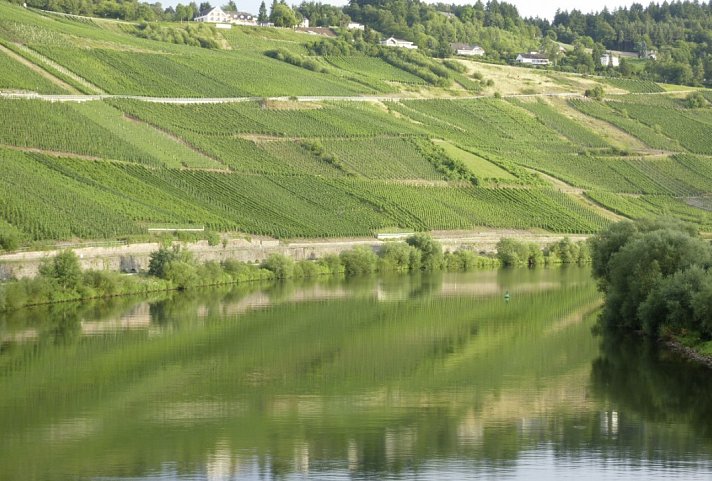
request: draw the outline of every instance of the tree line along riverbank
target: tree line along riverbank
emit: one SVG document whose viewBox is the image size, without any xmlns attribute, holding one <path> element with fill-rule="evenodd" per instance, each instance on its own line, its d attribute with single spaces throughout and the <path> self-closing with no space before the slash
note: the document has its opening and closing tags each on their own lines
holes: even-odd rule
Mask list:
<svg viewBox="0 0 712 481">
<path fill-rule="evenodd" d="M 8 281 L 0 284 L 0 312 L 14 310 L 33 305 L 138 294 L 159 291 L 259 281 L 279 281 L 285 279 L 308 279 L 323 276 L 355 276 L 389 272 L 444 271 L 458 272 L 503 266 L 530 266 L 567 263 L 588 263 L 590 259 L 588 244 L 584 241 L 574 242 L 566 238 L 542 248 L 536 243 L 504 238 L 497 245 L 497 253 L 485 255 L 469 250 L 444 251 L 441 244 L 428 235 L 416 234 L 401 242 L 387 242 L 377 250 L 362 245 L 338 254 L 329 254 L 315 260 L 295 260 L 282 254 L 272 254 L 259 264 L 234 260 L 198 262 L 191 253 L 178 245 L 164 246 L 151 254 L 147 271 L 136 275 L 126 275 L 106 270 L 82 270 L 77 256 L 72 250 L 65 250 L 54 257 L 43 260 L 37 277 Z"/>
<path fill-rule="evenodd" d="M 690 349 L 712 360 L 712 251 L 712 243 L 701 238 L 696 227 L 677 220 L 667 219 L 632 222 L 628 221 L 614 224 L 591 239 L 593 273 L 605 298 L 599 326 L 607 331 L 631 331 L 675 345 L 677 350 L 699 362 L 699 356 L 690 355 Z"/>
</svg>

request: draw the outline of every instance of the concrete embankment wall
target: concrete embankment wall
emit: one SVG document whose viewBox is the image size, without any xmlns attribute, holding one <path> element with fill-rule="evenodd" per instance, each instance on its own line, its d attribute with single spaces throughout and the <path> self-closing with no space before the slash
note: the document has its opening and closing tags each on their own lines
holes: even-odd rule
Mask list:
<svg viewBox="0 0 712 481">
<path fill-rule="evenodd" d="M 286 255 L 296 260 L 317 259 L 325 255 L 334 254 L 360 246 L 367 246 L 377 251 L 386 242 L 375 238 L 298 241 L 283 242 L 278 240 L 254 238 L 248 239 L 241 238 L 228 240 L 215 246 L 209 246 L 206 240 L 193 243 L 176 243 L 192 253 L 196 259 L 202 262 L 233 259 L 244 262 L 260 262 L 273 253 Z M 118 271 L 142 271 L 147 269 L 150 254 L 160 248 L 159 243 L 143 243 L 111 247 L 79 247 L 73 249 L 80 259 L 83 269 L 92 269 Z M 436 233 L 432 236 L 443 245 L 443 249 L 452 251 L 462 248 L 474 250 L 478 252 L 494 252 L 496 244 L 502 237 L 512 237 L 537 243 L 543 246 L 563 239 L 563 235 L 525 233 L 513 231 L 468 233 Z M 16 278 L 31 277 L 36 275 L 42 261 L 46 258 L 55 256 L 60 250 L 22 252 L 0 255 L 0 270 Z M 568 236 L 576 242 L 587 236 Z"/>
</svg>

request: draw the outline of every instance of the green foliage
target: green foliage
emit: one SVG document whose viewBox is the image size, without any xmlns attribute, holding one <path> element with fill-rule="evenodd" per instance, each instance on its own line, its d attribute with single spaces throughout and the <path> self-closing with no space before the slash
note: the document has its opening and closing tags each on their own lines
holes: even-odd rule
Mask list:
<svg viewBox="0 0 712 481">
<path fill-rule="evenodd" d="M 443 255 L 442 246 L 430 236 L 426 234 L 415 234 L 407 239 L 406 241 L 408 245 L 413 247 L 420 252 L 420 264 L 422 270 L 429 271 L 437 271 L 443 269 Z"/>
<path fill-rule="evenodd" d="M 293 277 L 295 269 L 294 261 L 290 258 L 281 254 L 271 254 L 261 265 L 262 268 L 268 270 L 273 273 L 276 279 L 287 279 Z"/>
<path fill-rule="evenodd" d="M 449 70 L 418 52 L 405 49 L 382 47 L 379 52 L 379 57 L 391 65 L 421 78 L 431 85 L 442 87 L 446 87 L 452 85 L 452 80 Z"/>
<path fill-rule="evenodd" d="M 344 267 L 344 271 L 346 276 L 368 275 L 376 271 L 378 260 L 377 255 L 369 247 L 357 247 L 351 250 L 342 252 L 339 256 Z"/>
<path fill-rule="evenodd" d="M 698 237 L 694 227 L 683 225 L 678 221 L 657 221 L 653 222 L 625 223 L 613 226 L 592 240 L 594 276 L 598 278 L 601 290 L 607 295 L 601 319 L 605 326 L 637 330 L 644 329 L 650 334 L 656 335 L 663 324 L 671 328 L 690 327 L 698 329 L 703 325 L 709 325 L 709 319 L 696 318 L 691 309 L 693 297 L 708 283 L 706 271 L 712 264 L 712 249 L 709 244 Z M 703 335 L 712 337 L 712 331 L 706 330 Z"/>
<path fill-rule="evenodd" d="M 703 108 L 707 106 L 708 102 L 702 92 L 697 91 L 690 93 L 686 96 L 685 104 L 689 109 Z"/>
<path fill-rule="evenodd" d="M 328 70 L 315 60 L 292 53 L 285 49 L 281 48 L 280 49 L 270 50 L 264 53 L 265 55 L 271 58 L 288 63 L 292 65 L 316 72 L 323 73 L 328 73 Z"/>
<path fill-rule="evenodd" d="M 387 272 L 391 271 L 402 272 L 419 270 L 421 267 L 422 254 L 419 249 L 406 243 L 388 243 L 383 246 L 379 253 L 379 263 L 378 270 L 381 272 Z"/>
<path fill-rule="evenodd" d="M 544 258 L 542 250 L 538 244 L 522 241 L 512 238 L 502 238 L 496 245 L 497 256 L 501 264 L 506 267 L 521 266 L 533 266 L 543 264 Z"/>
<path fill-rule="evenodd" d="M 604 98 L 605 92 L 601 85 L 596 85 L 590 89 L 586 89 L 584 93 L 584 97 L 590 98 L 594 100 L 601 100 Z"/>
<path fill-rule="evenodd" d="M 82 272 L 77 254 L 70 250 L 66 250 L 61 252 L 54 257 L 43 261 L 39 269 L 40 276 L 56 284 L 62 289 L 71 290 L 78 288 L 82 280 Z"/>
<path fill-rule="evenodd" d="M 135 27 L 132 33 L 141 38 L 170 43 L 212 49 L 220 48 L 220 44 L 221 38 L 217 30 L 214 26 L 203 23 L 191 23 L 184 25 L 167 26 L 148 23 L 141 23 Z"/>
</svg>

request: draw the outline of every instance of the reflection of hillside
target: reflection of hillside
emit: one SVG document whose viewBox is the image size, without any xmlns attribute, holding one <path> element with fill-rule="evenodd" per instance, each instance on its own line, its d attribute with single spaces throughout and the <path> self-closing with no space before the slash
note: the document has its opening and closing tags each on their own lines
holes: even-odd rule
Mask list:
<svg viewBox="0 0 712 481">
<path fill-rule="evenodd" d="M 32 463 L 41 479 L 62 479 L 53 473 L 76 473 L 86 478 L 163 473 L 168 478 L 230 479 L 232 475 L 279 480 L 297 475 L 383 478 L 431 470 L 510 469 L 539 448 L 573 458 L 603 451 L 609 459 L 660 459 L 668 445 L 677 445 L 681 457 L 697 439 L 688 422 L 701 422 L 708 409 L 691 409 L 700 416 L 686 418 L 692 397 L 667 404 L 653 398 L 676 424 L 673 430 L 637 415 L 638 403 L 621 403 L 610 391 L 650 394 L 640 383 L 660 382 L 640 367 L 634 378 L 619 373 L 630 360 L 606 354 L 607 365 L 590 365 L 599 354 L 599 341 L 590 335 L 600 297 L 585 271 L 556 271 L 492 272 L 437 277 L 413 276 L 403 283 L 394 278 L 347 283 L 285 284 L 268 289 L 227 289 L 181 294 L 155 302 L 117 306 L 107 311 L 57 311 L 55 320 L 37 328 L 37 344 L 14 344 L 0 355 L 0 453 L 0 480 L 20 479 L 23 467 Z M 636 445 L 656 444 L 660 451 L 644 454 Z M 508 304 L 501 298 L 499 285 L 515 293 Z M 497 286 L 497 294 L 476 295 Z"/>
</svg>

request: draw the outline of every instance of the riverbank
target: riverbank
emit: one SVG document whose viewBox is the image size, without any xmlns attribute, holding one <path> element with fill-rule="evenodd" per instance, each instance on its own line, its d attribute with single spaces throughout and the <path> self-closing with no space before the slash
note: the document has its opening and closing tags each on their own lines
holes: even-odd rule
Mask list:
<svg viewBox="0 0 712 481">
<path fill-rule="evenodd" d="M 325 276 L 361 276 L 376 273 L 430 271 L 464 272 L 477 269 L 519 265 L 539 265 L 563 263 L 587 263 L 590 259 L 586 244 L 565 239 L 541 249 L 537 244 L 508 239 L 501 240 L 497 245 L 497 255 L 481 255 L 469 248 L 443 252 L 443 247 L 436 239 L 424 234 L 417 234 L 407 238 L 405 242 L 390 241 L 377 248 L 361 245 L 342 251 L 339 255 L 328 254 L 316 259 L 298 260 L 280 253 L 273 253 L 260 263 L 243 262 L 235 259 L 202 262 L 190 251 L 178 245 L 163 246 L 150 254 L 147 267 L 141 274 L 129 276 L 108 270 L 83 270 L 79 257 L 75 251 L 65 250 L 50 258 L 44 258 L 38 268 L 38 275 L 33 278 L 25 278 L 0 284 L 0 311 L 10 311 L 36 305 L 139 294 L 259 281 L 277 281 L 287 279 L 307 279 Z"/>
<path fill-rule="evenodd" d="M 394 241 L 375 238 L 295 239 L 281 240 L 263 236 L 251 236 L 231 237 L 225 236 L 216 243 L 205 240 L 194 242 L 173 241 L 189 252 L 200 262 L 235 260 L 252 263 L 264 261 L 270 254 L 281 254 L 297 260 L 311 260 L 332 254 L 337 255 L 344 251 L 360 246 L 378 249 Z M 0 278 L 27 278 L 36 276 L 43 261 L 56 255 L 70 247 L 79 257 L 81 267 L 86 270 L 91 269 L 134 273 L 147 270 L 150 254 L 158 250 L 162 244 L 158 241 L 119 245 L 83 245 L 61 244 L 52 249 L 6 253 L 0 253 Z M 568 237 L 575 242 L 586 240 L 589 236 L 531 232 L 519 230 L 486 230 L 473 231 L 435 231 L 430 234 L 440 243 L 445 251 L 470 250 L 478 253 L 495 254 L 498 241 L 507 238 L 512 238 L 544 247 Z"/>
<path fill-rule="evenodd" d="M 700 352 L 697 348 L 705 344 L 699 344 L 696 346 L 687 346 L 683 340 L 676 338 L 671 339 L 666 339 L 661 341 L 664 346 L 669 350 L 692 362 L 705 366 L 710 369 L 712 369 L 712 354 Z"/>
</svg>

